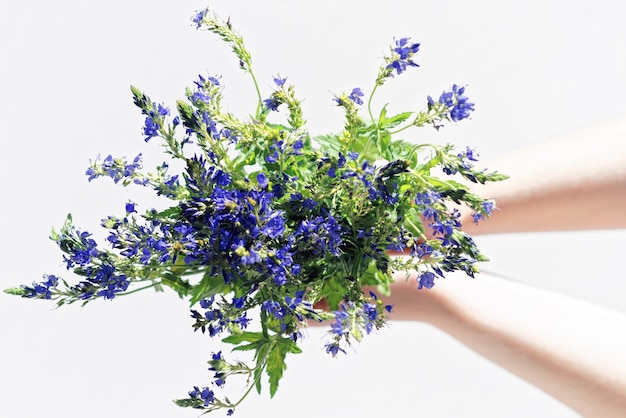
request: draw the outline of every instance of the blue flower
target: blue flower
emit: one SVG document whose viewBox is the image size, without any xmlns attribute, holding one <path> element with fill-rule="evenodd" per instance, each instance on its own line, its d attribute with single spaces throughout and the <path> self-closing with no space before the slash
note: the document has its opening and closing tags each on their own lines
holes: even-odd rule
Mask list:
<svg viewBox="0 0 626 418">
<path fill-rule="evenodd" d="M 237 309 L 243 309 L 245 304 L 246 298 L 245 296 L 241 297 L 234 297 L 231 304 L 234 307 Z"/>
<path fill-rule="evenodd" d="M 147 184 L 147 180 L 143 179 L 139 176 L 137 176 L 137 172 L 141 167 L 142 154 L 140 152 L 134 159 L 132 163 L 128 163 L 125 158 L 114 158 L 109 154 L 102 162 L 98 162 L 99 158 L 87 169 L 86 173 L 89 177 L 89 181 L 101 176 L 106 175 L 112 178 L 115 183 L 117 183 L 121 180 L 134 177 L 133 182 L 144 185 Z"/>
<path fill-rule="evenodd" d="M 372 330 L 378 317 L 378 311 L 376 305 L 372 303 L 365 303 L 362 308 L 362 311 L 365 323 L 365 330 L 368 335 Z"/>
<path fill-rule="evenodd" d="M 191 99 L 192 103 L 196 104 L 194 105 L 209 104 L 211 100 L 211 98 L 209 95 L 202 91 L 197 91 L 192 94 Z"/>
<path fill-rule="evenodd" d="M 364 101 L 360 98 L 364 96 L 364 94 L 359 87 L 355 88 L 354 88 L 348 97 L 353 102 L 358 105 L 362 105 Z"/>
<path fill-rule="evenodd" d="M 42 299 L 51 299 L 52 293 L 52 289 L 56 288 L 58 284 L 59 280 L 57 276 L 51 275 L 44 275 L 45 281 L 38 283 L 33 283 L 32 287 L 22 285 L 22 288 L 25 292 L 23 296 L 27 298 Z"/>
<path fill-rule="evenodd" d="M 462 159 L 466 159 L 470 161 L 477 162 L 478 160 L 478 154 L 472 149 L 468 147 L 466 147 L 465 151 L 461 153 L 458 153 L 457 156 Z"/>
<path fill-rule="evenodd" d="M 158 104 L 157 107 L 157 112 L 159 116 L 166 116 L 170 114 L 170 109 L 161 104 Z"/>
<path fill-rule="evenodd" d="M 483 220 L 490 216 L 492 212 L 495 207 L 495 205 L 493 201 L 486 201 L 481 204 L 481 206 L 482 212 L 476 212 L 472 215 L 473 219 L 476 224 L 481 220 Z"/>
<path fill-rule="evenodd" d="M 265 312 L 270 314 L 277 319 L 283 320 L 285 313 L 285 309 L 278 302 L 269 300 L 265 301 L 261 305 L 261 309 Z"/>
<path fill-rule="evenodd" d="M 205 387 L 200 393 L 200 398 L 205 401 L 204 402 L 204 406 L 206 407 L 211 403 L 213 403 L 215 399 L 214 392 L 209 389 L 209 388 Z"/>
<path fill-rule="evenodd" d="M 422 215 L 426 218 L 431 220 L 436 221 L 440 218 L 441 206 L 441 195 L 435 191 L 431 190 L 428 190 L 424 192 L 417 193 L 416 197 L 415 202 L 418 207 L 422 212 Z"/>
<path fill-rule="evenodd" d="M 335 321 L 331 323 L 330 327 L 331 329 L 331 333 L 338 337 L 340 337 L 349 333 L 351 324 L 349 322 L 350 318 L 345 305 L 342 305 L 342 309 L 333 312 L 335 317 Z"/>
<path fill-rule="evenodd" d="M 147 142 L 152 138 L 158 136 L 161 127 L 157 121 L 156 121 L 151 117 L 146 117 L 144 126 L 143 131 L 144 135 L 146 135 L 145 141 Z"/>
<path fill-rule="evenodd" d="M 277 238 L 283 235 L 285 228 L 285 220 L 282 211 L 275 211 L 269 216 L 261 230 L 262 233 L 270 238 Z"/>
<path fill-rule="evenodd" d="M 424 287 L 428 289 L 431 289 L 434 285 L 435 274 L 431 272 L 428 271 L 423 273 L 416 279 L 418 283 L 418 289 L 422 289 Z"/>
<path fill-rule="evenodd" d="M 420 43 L 409 43 L 410 38 L 406 37 L 395 41 L 395 47 L 391 49 L 395 55 L 392 59 L 394 59 L 385 68 L 389 70 L 395 70 L 398 75 L 406 71 L 408 65 L 416 67 L 419 66 L 411 59 L 414 54 L 419 51 Z M 388 76 L 392 76 L 392 72 L 390 72 Z"/>
<path fill-rule="evenodd" d="M 200 306 L 204 309 L 209 309 L 211 306 L 214 300 L 214 296 L 211 296 L 211 298 L 204 298 L 200 300 Z"/>
<path fill-rule="evenodd" d="M 90 263 L 94 257 L 98 257 L 100 253 L 97 247 L 96 241 L 90 238 L 91 234 L 85 231 L 72 231 L 72 235 L 60 237 L 57 243 L 65 253 L 66 252 L 70 257 L 64 256 L 64 260 L 66 263 L 67 270 L 75 266 L 75 265 L 84 266 Z"/>
<path fill-rule="evenodd" d="M 257 181 L 261 187 L 261 188 L 265 189 L 268 187 L 269 183 L 267 177 L 264 173 L 259 173 L 257 176 Z"/>
<path fill-rule="evenodd" d="M 336 356 L 339 352 L 346 353 L 346 351 L 341 348 L 340 347 L 338 343 L 329 343 L 325 344 L 326 352 L 332 355 L 332 357 L 336 357 Z"/>
<path fill-rule="evenodd" d="M 297 139 L 293 144 L 291 148 L 292 151 L 291 152 L 292 155 L 301 155 L 302 152 L 301 152 L 304 147 L 304 144 L 302 140 L 301 139 Z"/>
<path fill-rule="evenodd" d="M 195 25 L 196 23 L 196 28 L 199 29 L 202 25 L 202 23 L 205 17 L 208 13 L 210 9 L 203 9 L 205 10 L 196 11 L 196 12 L 192 17 L 192 21 Z"/>
<path fill-rule="evenodd" d="M 443 92 L 437 101 L 448 108 L 449 116 L 452 121 L 456 122 L 468 118 L 474 109 L 474 104 L 469 102 L 467 97 L 464 95 L 465 87 L 460 87 L 455 84 L 452 87 L 451 91 Z M 431 97 L 428 97 L 429 108 L 433 106 L 435 102 Z"/>
<path fill-rule="evenodd" d="M 281 78 L 280 75 L 276 75 L 278 76 L 273 77 L 273 80 L 275 84 L 279 87 L 282 87 L 286 81 L 287 78 Z"/>
<path fill-rule="evenodd" d="M 302 221 L 295 235 L 296 238 L 302 238 L 307 245 L 311 248 L 314 254 L 321 254 L 330 253 L 337 256 L 339 255 L 339 247 L 342 242 L 341 236 L 343 231 L 340 225 L 331 214 L 327 214 L 326 217 L 318 216 L 312 219 Z"/>
<path fill-rule="evenodd" d="M 127 214 L 134 213 L 136 213 L 135 204 L 136 203 L 131 202 L 127 202 L 125 206 L 125 210 Z"/>
<path fill-rule="evenodd" d="M 278 111 L 278 107 L 282 104 L 282 101 L 276 97 L 275 96 L 271 96 L 270 98 L 263 100 L 263 103 L 265 107 L 269 110 L 274 111 Z"/>
<path fill-rule="evenodd" d="M 248 265 L 258 263 L 262 261 L 262 259 L 258 253 L 253 249 L 252 248 L 247 252 L 248 253 L 241 256 L 241 261 L 243 265 Z"/>
</svg>

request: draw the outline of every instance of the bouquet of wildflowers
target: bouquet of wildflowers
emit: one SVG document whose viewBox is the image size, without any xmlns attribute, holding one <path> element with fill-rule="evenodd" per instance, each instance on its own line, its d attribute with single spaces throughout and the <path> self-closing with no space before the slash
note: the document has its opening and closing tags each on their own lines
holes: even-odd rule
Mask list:
<svg viewBox="0 0 626 418">
<path fill-rule="evenodd" d="M 390 79 L 412 68 L 420 45 L 407 38 L 396 39 L 382 63 L 368 98 L 360 87 L 334 97 L 334 104 L 346 114 L 343 131 L 313 138 L 307 130 L 295 88 L 284 78 L 274 77 L 274 90 L 264 95 L 258 87 L 250 55 L 232 24 L 203 9 L 192 17 L 195 27 L 215 33 L 231 47 L 241 69 L 250 75 L 258 97 L 256 108 L 245 120 L 223 110 L 221 78 L 200 75 L 174 110 L 154 101 L 139 89 L 131 86 L 133 101 L 145 117 L 143 132 L 146 142 L 161 141 L 169 160 L 150 172 L 143 170 L 141 154 L 131 160 L 110 156 L 92 161 L 87 171 L 89 180 L 109 176 L 116 184 L 148 187 L 170 202 L 166 210 L 147 209 L 140 214 L 137 203 L 125 203 L 121 215 L 104 217 L 101 224 L 108 231 L 107 244 L 101 247 L 88 232 L 75 227 L 69 214 L 63 226 L 51 236 L 61 249 L 66 267 L 81 278 L 75 284 L 50 273 L 43 281 L 6 290 L 26 298 L 54 300 L 59 305 L 114 298 L 148 288 L 173 290 L 191 304 L 192 328 L 233 345 L 233 351 L 251 351 L 251 366 L 215 351 L 208 363 L 214 379 L 208 385 L 194 386 L 186 398 L 175 401 L 178 405 L 209 411 L 224 408 L 229 415 L 253 387 L 260 391 L 266 375 L 273 396 L 286 367 L 286 354 L 300 352 L 301 329 L 310 321 L 330 321 L 326 351 L 335 356 L 351 343 L 385 324 L 386 314 L 393 309 L 362 287 L 375 285 L 380 293 L 389 293 L 393 271 L 416 271 L 418 288 L 430 288 L 447 272 L 461 270 L 473 277 L 477 262 L 485 260 L 470 237 L 462 231 L 455 203 L 472 207 L 476 222 L 489 216 L 495 204 L 476 195 L 447 175 L 458 175 L 472 182 L 500 181 L 507 176 L 474 168 L 475 154 L 469 147 L 459 151 L 450 145 L 416 144 L 402 139 L 412 127 L 439 127 L 468 118 L 475 107 L 465 95 L 465 87 L 454 85 L 436 99 L 428 97 L 422 110 L 389 115 L 386 106 L 374 113 L 371 104 L 374 93 Z M 241 399 L 231 400 L 218 392 L 233 375 L 245 375 L 247 387 Z M 273 121 L 275 112 L 284 112 L 285 124 Z M 323 299 L 330 308 L 327 312 L 314 306 Z M 170 173 L 174 160 L 183 168 L 179 173 Z M 390 257 L 389 250 L 404 253 L 404 257 Z M 434 170 L 445 173 L 436 178 Z"/>
</svg>

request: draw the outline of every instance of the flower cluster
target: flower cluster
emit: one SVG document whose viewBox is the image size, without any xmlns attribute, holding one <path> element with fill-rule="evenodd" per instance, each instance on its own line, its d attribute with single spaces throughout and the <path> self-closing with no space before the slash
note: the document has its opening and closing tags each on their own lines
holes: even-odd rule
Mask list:
<svg viewBox="0 0 626 418">
<path fill-rule="evenodd" d="M 177 405 L 211 411 L 224 408 L 229 416 L 241 401 L 232 401 L 218 393 L 232 375 L 244 375 L 252 388 L 260 389 L 265 374 L 273 397 L 286 367 L 286 355 L 300 353 L 301 329 L 310 321 L 330 321 L 329 339 L 324 349 L 333 356 L 344 353 L 347 345 L 382 327 L 392 309 L 373 293 L 364 294 L 363 286 L 376 286 L 379 293 L 389 294 L 393 271 L 406 270 L 416 279 L 415 287 L 429 289 L 447 272 L 459 270 L 474 276 L 478 262 L 485 260 L 470 237 L 463 232 L 460 215 L 449 203 L 465 204 L 474 210 L 474 223 L 488 218 L 496 203 L 471 193 L 466 185 L 433 176 L 434 168 L 479 183 L 503 180 L 506 176 L 473 168 L 478 155 L 470 147 L 460 151 L 451 145 L 413 144 L 407 136 L 410 128 L 432 125 L 439 130 L 445 123 L 466 120 L 474 109 L 463 88 L 455 85 L 436 100 L 427 97 L 425 109 L 388 116 L 386 106 L 375 117 L 371 106 L 373 94 L 387 80 L 418 66 L 413 59 L 420 45 L 405 37 L 395 40 L 369 93 L 358 86 L 331 99 L 345 114 L 345 124 L 339 132 L 313 138 L 306 129 L 299 98 L 286 77 L 273 76 L 274 90 L 265 95 L 260 91 L 244 41 L 232 26 L 205 9 L 192 16 L 193 25 L 216 34 L 232 48 L 240 68 L 250 74 L 259 101 L 248 118 L 239 118 L 223 110 L 221 77 L 199 75 L 173 110 L 131 86 L 132 98 L 144 118 L 141 130 L 146 142 L 161 141 L 169 158 L 150 172 L 143 171 L 141 153 L 131 161 L 111 156 L 93 161 L 86 172 L 89 181 L 104 176 L 123 186 L 138 185 L 151 188 L 167 202 L 165 210 L 146 209 L 133 201 L 124 202 L 122 215 L 107 215 L 100 224 L 107 230 L 106 245 L 99 245 L 90 233 L 75 228 L 70 215 L 61 229 L 51 235 L 61 250 L 66 268 L 81 278 L 74 285 L 53 274 L 44 276 L 44 281 L 6 290 L 26 298 L 55 300 L 58 305 L 102 299 L 110 300 L 148 288 L 169 288 L 191 303 L 192 329 L 253 354 L 253 365 L 225 359 L 220 350 L 208 362 L 214 375 L 211 384 L 194 386 L 186 398 L 177 400 Z M 286 110 L 286 124 L 272 121 L 273 114 Z M 403 253 L 406 257 L 391 257 L 389 251 Z M 328 305 L 328 310 L 316 308 L 321 301 Z M 170 167 L 182 168 L 170 175 Z"/>
<path fill-rule="evenodd" d="M 386 79 L 393 76 L 393 72 L 395 71 L 397 75 L 404 73 L 408 67 L 418 67 L 418 64 L 415 63 L 412 58 L 419 51 L 420 43 L 411 43 L 409 36 L 395 40 L 395 45 L 391 47 L 391 54 L 385 58 L 386 65 L 380 68 L 377 80 L 377 85 L 382 85 Z"/>
<path fill-rule="evenodd" d="M 126 182 L 130 179 L 137 184 L 145 184 L 147 180 L 139 178 L 133 178 L 142 167 L 142 154 L 139 154 L 134 158 L 132 163 L 127 162 L 126 158 L 113 158 L 110 154 L 103 160 L 96 159 L 87 170 L 86 173 L 89 177 L 89 181 L 101 176 L 108 176 L 112 178 L 115 183 L 117 183 L 121 180 Z"/>
</svg>

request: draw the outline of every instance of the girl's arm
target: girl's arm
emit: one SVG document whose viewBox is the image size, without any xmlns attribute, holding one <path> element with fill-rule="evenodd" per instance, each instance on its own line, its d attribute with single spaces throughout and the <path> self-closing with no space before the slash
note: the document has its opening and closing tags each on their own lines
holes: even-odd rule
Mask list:
<svg viewBox="0 0 626 418">
<path fill-rule="evenodd" d="M 496 199 L 497 208 L 488 221 L 474 225 L 469 213 L 465 214 L 464 230 L 471 234 L 476 234 L 618 228 L 626 228 L 626 117 L 621 117 L 600 125 L 568 134 L 553 140 L 516 151 L 502 158 L 489 162 L 486 166 L 510 175 L 508 180 L 483 186 L 478 184 L 474 189 L 479 195 Z"/>
<path fill-rule="evenodd" d="M 618 418 L 626 416 L 626 317 L 619 314 L 580 300 L 515 282 L 494 278 L 482 273 L 475 281 L 460 275 L 438 280 L 436 286 L 429 290 L 418 290 L 415 277 L 405 280 L 405 274 L 398 274 L 391 296 L 383 302 L 395 305 L 389 319 L 422 321 L 437 327 L 479 354 L 546 392 L 586 417 Z"/>
</svg>

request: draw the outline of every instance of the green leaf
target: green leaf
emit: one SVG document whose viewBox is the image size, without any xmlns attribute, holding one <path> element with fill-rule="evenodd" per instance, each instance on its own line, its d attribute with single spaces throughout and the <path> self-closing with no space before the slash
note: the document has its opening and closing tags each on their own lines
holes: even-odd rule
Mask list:
<svg viewBox="0 0 626 418">
<path fill-rule="evenodd" d="M 246 331 L 239 334 L 234 334 L 229 336 L 222 339 L 223 342 L 233 344 L 239 344 L 244 341 L 249 342 L 257 342 L 264 339 L 263 333 L 259 332 L 250 332 Z"/>
<path fill-rule="evenodd" d="M 262 386 L 261 381 L 262 372 L 266 367 L 266 358 L 271 347 L 273 343 L 266 339 L 265 339 L 263 343 L 259 343 L 257 351 L 255 355 L 255 360 L 258 362 L 254 371 L 255 386 L 258 393 L 260 394 Z"/>
<path fill-rule="evenodd" d="M 262 385 L 261 382 L 261 378 L 263 370 L 263 368 L 261 367 L 257 367 L 254 371 L 254 375 L 255 387 L 257 391 L 258 394 L 261 394 Z"/>
<path fill-rule="evenodd" d="M 238 346 L 233 348 L 232 351 L 248 351 L 255 350 L 259 347 L 259 343 L 257 342 L 253 343 Z"/>
<path fill-rule="evenodd" d="M 208 270 L 204 275 L 202 279 L 198 284 L 194 286 L 190 293 L 192 296 L 189 304 L 193 305 L 205 297 L 209 297 L 216 294 L 221 293 L 225 293 L 230 287 L 226 285 L 222 276 L 212 276 Z"/>
<path fill-rule="evenodd" d="M 188 296 L 191 287 L 188 281 L 184 280 L 176 274 L 164 273 L 161 279 L 161 284 L 162 284 L 176 291 L 181 298 Z"/>
<path fill-rule="evenodd" d="M 285 359 L 287 351 L 283 344 L 275 344 L 273 347 L 268 356 L 266 370 L 268 377 L 269 375 L 270 392 L 270 396 L 273 397 L 277 391 L 279 382 L 283 375 L 284 370 L 286 369 Z"/>
<path fill-rule="evenodd" d="M 327 301 L 331 310 L 337 310 L 339 306 L 339 303 L 343 300 L 343 296 L 346 294 L 347 290 L 340 282 L 336 277 L 332 277 L 324 282 L 322 290 L 322 295 Z"/>
<path fill-rule="evenodd" d="M 382 125 L 384 122 L 386 118 L 387 110 L 388 103 L 382 107 L 379 117 L 379 125 Z"/>
<path fill-rule="evenodd" d="M 385 118 L 385 121 L 381 120 L 381 128 L 390 129 L 391 129 L 397 126 L 405 121 L 414 114 L 412 113 L 414 112 L 404 112 L 393 116 L 389 118 Z"/>
<path fill-rule="evenodd" d="M 181 209 L 180 206 L 174 206 L 157 213 L 155 217 L 155 218 L 166 219 L 179 219 L 181 213 Z"/>
<path fill-rule="evenodd" d="M 298 354 L 302 353 L 302 350 L 293 339 L 289 338 L 280 338 L 278 341 L 285 349 L 288 353 Z"/>
<path fill-rule="evenodd" d="M 442 180 L 438 178 L 430 176 L 423 176 L 423 178 L 429 182 L 433 186 L 439 187 L 440 188 L 444 188 L 448 190 L 457 190 L 459 189 L 466 190 L 468 187 L 460 183 L 453 180 Z"/>
<path fill-rule="evenodd" d="M 340 151 L 341 145 L 338 139 L 338 135 L 321 135 L 313 137 L 313 141 L 318 144 L 323 148 L 332 150 L 336 153 Z"/>
<path fill-rule="evenodd" d="M 373 259 L 369 264 L 367 269 L 362 275 L 360 280 L 362 285 L 379 286 L 387 286 L 389 282 L 393 280 L 392 276 L 378 269 L 377 264 Z"/>
</svg>

